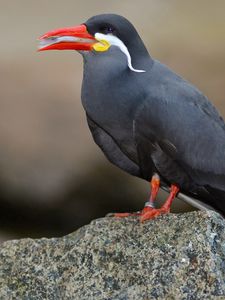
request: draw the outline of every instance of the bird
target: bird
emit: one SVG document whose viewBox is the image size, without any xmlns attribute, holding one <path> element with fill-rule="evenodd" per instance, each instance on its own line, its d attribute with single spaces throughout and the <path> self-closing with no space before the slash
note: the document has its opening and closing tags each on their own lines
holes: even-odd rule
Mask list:
<svg viewBox="0 0 225 300">
<path fill-rule="evenodd" d="M 80 25 L 53 30 L 46 33 L 39 38 L 39 51 L 56 50 L 76 50 L 83 56 L 83 79 L 81 91 L 81 99 L 86 114 L 87 122 L 94 140 L 110 162 L 131 175 L 147 180 L 150 184 L 150 195 L 142 210 L 132 213 L 116 213 L 115 217 L 139 216 L 141 223 L 163 214 L 169 213 L 173 201 L 176 196 L 192 197 L 225 215 L 225 123 L 213 104 L 196 87 L 151 56 L 134 26 L 125 17 L 115 14 L 101 14 L 92 17 Z M 160 187 L 170 190 L 168 196 L 161 208 L 156 208 L 156 199 Z"/>
</svg>

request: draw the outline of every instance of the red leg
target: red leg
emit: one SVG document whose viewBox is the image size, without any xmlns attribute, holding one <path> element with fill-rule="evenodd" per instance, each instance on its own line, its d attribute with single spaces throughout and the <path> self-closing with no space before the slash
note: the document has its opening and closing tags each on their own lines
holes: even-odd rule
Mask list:
<svg viewBox="0 0 225 300">
<path fill-rule="evenodd" d="M 152 177 L 150 184 L 151 188 L 151 192 L 150 197 L 148 203 L 147 201 L 144 208 L 141 212 L 127 213 L 117 213 L 113 215 L 116 217 L 120 217 L 137 216 L 141 215 L 146 212 L 152 210 L 154 207 L 154 203 L 156 199 L 160 186 L 160 177 L 156 174 L 155 173 Z"/>
<path fill-rule="evenodd" d="M 145 206 L 141 213 L 142 214 L 153 209 L 155 207 L 154 204 L 155 201 L 160 187 L 160 176 L 159 178 L 158 174 L 154 174 L 152 177 L 150 184 L 151 188 L 151 192 L 150 197 L 148 202 L 146 202 Z"/>
<path fill-rule="evenodd" d="M 154 218 L 159 215 L 163 214 L 168 213 L 170 212 L 170 208 L 173 201 L 179 191 L 179 187 L 177 185 L 173 184 L 171 186 L 170 193 L 166 201 L 161 208 L 157 209 L 153 208 L 151 210 L 145 211 L 143 209 L 143 213 L 141 214 L 140 221 L 143 222 L 150 219 Z"/>
</svg>

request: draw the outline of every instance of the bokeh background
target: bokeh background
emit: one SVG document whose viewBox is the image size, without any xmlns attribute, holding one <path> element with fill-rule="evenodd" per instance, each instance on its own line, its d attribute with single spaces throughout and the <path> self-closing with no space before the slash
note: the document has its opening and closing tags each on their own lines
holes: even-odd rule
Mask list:
<svg viewBox="0 0 225 300">
<path fill-rule="evenodd" d="M 225 117 L 225 0 L 212 1 L 208 0 L 188 1 L 172 0 L 108 1 L 42 0 L 36 1 L 32 0 L 8 1 L 0 0 L 0 35 L 1 39 L 0 54 L 0 240 L 29 236 L 33 237 L 46 236 L 59 236 L 70 232 L 93 219 L 104 215 L 108 212 L 117 211 L 136 210 L 142 207 L 148 195 L 149 189 L 148 183 L 128 175 L 108 163 L 101 152 L 93 142 L 88 129 L 80 100 L 80 89 L 82 77 L 82 60 L 78 53 L 71 51 L 36 53 L 37 37 L 52 29 L 80 24 L 92 15 L 108 12 L 112 12 L 124 15 L 135 25 L 153 57 L 166 64 L 193 83 L 208 96 Z"/>
</svg>

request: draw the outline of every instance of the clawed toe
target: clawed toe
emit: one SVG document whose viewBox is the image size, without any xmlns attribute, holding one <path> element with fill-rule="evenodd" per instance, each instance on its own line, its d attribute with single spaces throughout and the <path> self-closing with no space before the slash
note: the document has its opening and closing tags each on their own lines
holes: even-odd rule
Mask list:
<svg viewBox="0 0 225 300">
<path fill-rule="evenodd" d="M 140 222 L 143 222 L 154 218 L 160 215 L 167 213 L 169 213 L 169 210 L 167 210 L 163 208 L 155 209 L 157 208 L 152 208 L 148 210 L 144 212 L 143 211 L 143 215 L 142 213 L 140 217 Z"/>
<path fill-rule="evenodd" d="M 142 213 L 138 212 L 128 213 L 124 212 L 126 213 L 116 213 L 115 212 L 114 217 L 118 218 L 122 218 L 132 216 L 138 216 Z"/>
<path fill-rule="evenodd" d="M 164 208 L 164 207 L 158 209 L 150 207 L 146 206 L 148 207 L 144 207 L 144 208 L 141 212 L 127 213 L 115 213 L 113 216 L 117 218 L 123 218 L 133 216 L 140 216 L 140 222 L 144 222 L 148 220 L 152 219 L 160 215 L 167 213 L 169 213 L 169 210 Z"/>
</svg>

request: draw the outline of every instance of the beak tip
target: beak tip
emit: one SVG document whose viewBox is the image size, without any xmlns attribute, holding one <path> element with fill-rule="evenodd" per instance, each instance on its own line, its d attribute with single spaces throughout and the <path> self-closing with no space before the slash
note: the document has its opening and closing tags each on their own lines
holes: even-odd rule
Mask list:
<svg viewBox="0 0 225 300">
<path fill-rule="evenodd" d="M 42 35 L 39 37 L 38 38 L 39 41 L 44 39 L 48 36 L 45 34 L 43 35 Z"/>
<path fill-rule="evenodd" d="M 38 38 L 39 43 L 40 41 L 40 46 L 38 50 L 37 49 L 38 52 L 48 50 L 85 50 L 90 51 L 92 50 L 92 46 L 95 41 L 95 39 L 92 35 L 88 33 L 87 28 L 84 24 L 72 27 L 67 27 L 50 31 L 42 35 Z"/>
</svg>

